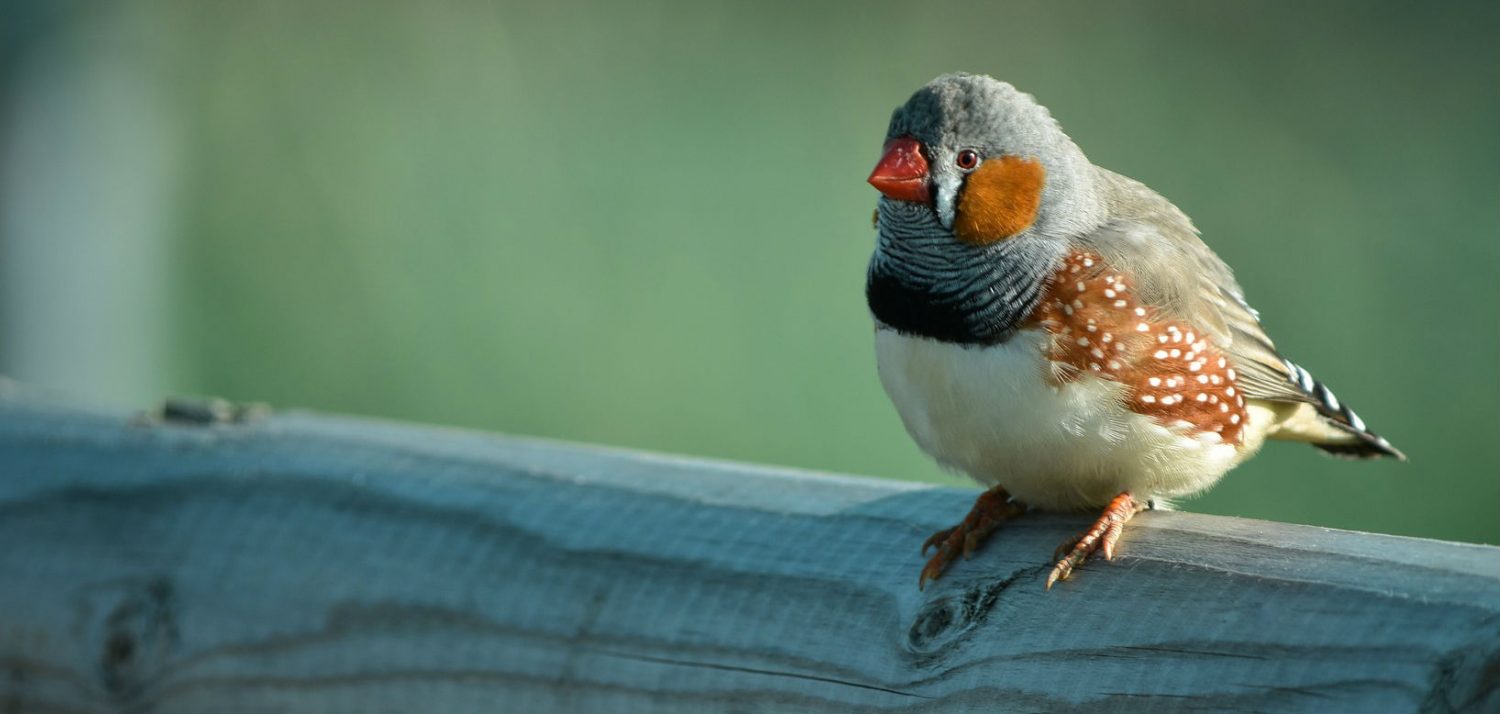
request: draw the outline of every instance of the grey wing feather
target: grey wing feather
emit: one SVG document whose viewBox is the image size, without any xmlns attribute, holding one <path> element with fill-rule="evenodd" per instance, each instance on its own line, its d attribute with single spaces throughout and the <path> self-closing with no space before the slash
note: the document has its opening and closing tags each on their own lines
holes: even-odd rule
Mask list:
<svg viewBox="0 0 1500 714">
<path fill-rule="evenodd" d="M 1212 336 L 1216 344 L 1227 353 L 1239 373 L 1240 386 L 1248 398 L 1274 402 L 1311 405 L 1321 425 L 1316 434 L 1297 434 L 1325 451 L 1346 457 L 1404 456 L 1382 438 L 1367 429 L 1363 421 L 1310 374 L 1281 355 L 1260 324 L 1258 312 L 1250 306 L 1228 266 L 1203 243 L 1189 218 L 1163 197 L 1137 181 L 1100 169 L 1112 221 L 1079 241 L 1134 278 L 1140 298 L 1186 320 Z"/>
<path fill-rule="evenodd" d="M 1284 360 L 1259 323 L 1258 313 L 1250 307 L 1229 268 L 1202 242 L 1189 218 L 1167 200 L 1136 181 L 1101 169 L 1113 220 L 1082 241 L 1135 279 L 1140 297 L 1208 332 L 1220 348 L 1227 351 L 1236 365 L 1247 396 L 1270 400 L 1312 402 L 1311 398 L 1292 381 Z"/>
</svg>

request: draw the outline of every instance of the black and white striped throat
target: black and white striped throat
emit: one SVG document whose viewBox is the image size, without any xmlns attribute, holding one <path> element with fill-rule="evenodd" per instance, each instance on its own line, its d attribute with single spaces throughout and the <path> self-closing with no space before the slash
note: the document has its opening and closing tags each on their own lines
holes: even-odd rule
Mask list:
<svg viewBox="0 0 1500 714">
<path fill-rule="evenodd" d="M 1047 280 L 1067 250 L 1061 243 L 1025 235 L 980 247 L 961 242 L 941 224 L 931 208 L 922 204 L 882 199 L 877 219 L 878 239 L 869 267 L 866 293 L 871 312 L 881 325 L 900 332 L 958 344 L 995 344 L 1007 340 L 1040 302 Z"/>
</svg>

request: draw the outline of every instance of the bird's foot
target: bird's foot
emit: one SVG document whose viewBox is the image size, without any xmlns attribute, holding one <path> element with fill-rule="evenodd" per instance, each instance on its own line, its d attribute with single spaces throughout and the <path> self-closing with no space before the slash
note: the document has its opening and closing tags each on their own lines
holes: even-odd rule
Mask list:
<svg viewBox="0 0 1500 714">
<path fill-rule="evenodd" d="M 929 560 L 919 576 L 919 589 L 925 588 L 926 582 L 938 579 L 951 562 L 961 556 L 967 559 L 978 546 L 985 539 L 1003 523 L 1024 514 L 1027 508 L 1024 504 L 1012 501 L 1009 494 L 1003 488 L 996 486 L 982 493 L 976 500 L 970 511 L 958 525 L 938 531 L 924 541 L 921 552 L 924 556 L 930 547 L 936 547 L 937 551 Z"/>
<path fill-rule="evenodd" d="M 1114 498 L 1088 531 L 1066 542 L 1055 551 L 1053 559 L 1057 561 L 1046 581 L 1047 590 L 1051 588 L 1056 581 L 1068 579 L 1075 568 L 1083 564 L 1088 557 L 1097 551 L 1102 551 L 1107 561 L 1113 558 L 1114 547 L 1122 532 L 1125 523 L 1135 515 L 1148 507 L 1148 502 L 1138 501 L 1128 491 Z"/>
</svg>

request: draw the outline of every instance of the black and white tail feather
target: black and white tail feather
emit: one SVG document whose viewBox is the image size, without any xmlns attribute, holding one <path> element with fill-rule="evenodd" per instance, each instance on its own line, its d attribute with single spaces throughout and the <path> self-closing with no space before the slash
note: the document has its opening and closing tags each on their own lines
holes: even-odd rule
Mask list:
<svg viewBox="0 0 1500 714">
<path fill-rule="evenodd" d="M 1290 382 L 1309 398 L 1308 402 L 1333 426 L 1355 437 L 1355 441 L 1341 442 L 1313 442 L 1312 445 L 1336 457 L 1360 459 L 1390 457 L 1404 461 L 1407 457 L 1385 439 L 1369 430 L 1362 419 L 1351 409 L 1340 401 L 1326 385 L 1316 379 L 1304 368 L 1288 360 L 1283 360 Z"/>
</svg>

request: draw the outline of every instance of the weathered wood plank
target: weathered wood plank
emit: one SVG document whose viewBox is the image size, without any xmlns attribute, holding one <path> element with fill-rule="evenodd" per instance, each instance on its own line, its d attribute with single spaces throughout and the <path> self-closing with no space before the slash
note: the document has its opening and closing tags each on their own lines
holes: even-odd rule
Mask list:
<svg viewBox="0 0 1500 714">
<path fill-rule="evenodd" d="M 126 417 L 0 396 L 0 712 L 851 711 L 1500 711 L 1500 549 L 1178 513 L 1146 513 L 1131 524 L 1114 563 L 1089 563 L 1079 577 L 1048 592 L 1042 586 L 1048 555 L 1082 520 L 1029 515 L 923 593 L 915 588 L 921 538 L 965 512 L 973 492 L 659 456 L 295 412 L 240 425 L 129 424 Z"/>
</svg>

